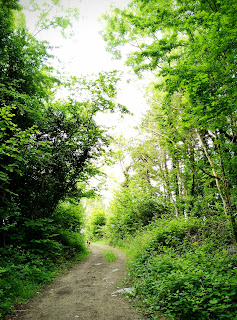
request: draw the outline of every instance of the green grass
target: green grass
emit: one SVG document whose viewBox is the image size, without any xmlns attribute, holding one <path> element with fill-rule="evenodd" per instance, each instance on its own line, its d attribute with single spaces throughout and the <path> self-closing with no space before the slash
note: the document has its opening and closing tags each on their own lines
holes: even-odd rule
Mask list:
<svg viewBox="0 0 237 320">
<path fill-rule="evenodd" d="M 103 252 L 104 258 L 105 256 L 106 261 L 111 262 L 113 262 L 117 260 L 117 256 L 114 252 L 110 250 L 107 250 Z"/>
</svg>

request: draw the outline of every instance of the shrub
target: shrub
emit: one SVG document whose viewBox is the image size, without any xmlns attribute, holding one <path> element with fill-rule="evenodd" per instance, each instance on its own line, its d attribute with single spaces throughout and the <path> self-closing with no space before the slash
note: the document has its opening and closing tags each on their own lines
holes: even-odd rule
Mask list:
<svg viewBox="0 0 237 320">
<path fill-rule="evenodd" d="M 111 203 L 109 209 L 109 216 L 108 221 L 106 227 L 106 235 L 110 242 L 117 245 L 120 241 L 126 239 L 130 235 L 134 235 L 134 233 L 141 229 L 150 223 L 155 219 L 159 218 L 167 213 L 167 209 L 164 205 L 160 203 L 158 199 L 153 197 L 151 192 L 145 188 L 144 188 L 131 184 L 126 188 L 122 188 L 118 191 L 114 197 L 114 199 Z"/>
<path fill-rule="evenodd" d="M 80 232 L 81 226 L 84 225 L 84 216 L 85 210 L 82 205 L 83 204 L 79 203 L 69 200 L 64 202 L 60 202 L 53 214 L 53 219 L 58 228 L 58 229 L 62 229 L 69 230 L 73 232 Z"/>
<path fill-rule="evenodd" d="M 63 268 L 70 260 L 77 259 L 80 253 L 86 253 L 85 239 L 79 232 L 83 223 L 83 218 L 84 210 L 82 206 L 72 201 L 61 202 L 50 218 L 43 218 L 35 220 L 26 219 L 23 228 L 22 235 L 26 234 L 28 241 L 22 242 L 21 246 L 16 242 L 16 246 L 10 245 L 0 248 L 1 259 L 0 276 L 0 318 L 3 318 L 11 309 L 14 304 L 24 302 L 25 299 L 31 298 L 42 285 L 52 280 L 60 268 Z"/>
<path fill-rule="evenodd" d="M 14 303 L 19 303 L 32 297 L 35 293 L 39 286 L 48 282 L 54 277 L 57 271 L 57 265 L 52 262 L 48 257 L 44 257 L 29 250 L 25 250 L 24 248 L 11 246 L 11 247 L 1 249 L 1 257 L 2 255 L 0 273 L 0 311 L 1 319 L 11 309 Z M 5 252 L 9 252 L 6 256 Z"/>
<path fill-rule="evenodd" d="M 230 255 L 226 249 L 226 243 L 227 239 L 224 236 L 229 226 L 221 224 L 222 232 L 216 232 L 216 229 L 209 227 L 214 224 L 220 225 L 220 222 L 208 221 L 204 221 L 193 219 L 182 219 L 176 220 L 165 219 L 153 224 L 145 231 L 140 233 L 134 240 L 130 247 L 129 256 L 129 277 L 136 289 L 136 294 L 137 302 L 145 308 L 153 319 L 157 319 L 157 312 L 163 312 L 172 319 L 233 319 L 237 309 L 236 292 L 237 285 L 236 268 L 237 259 L 236 254 Z"/>
<path fill-rule="evenodd" d="M 106 260 L 110 262 L 113 262 L 117 260 L 117 256 L 114 252 L 110 250 L 107 250 L 103 252 L 103 254 Z"/>
<path fill-rule="evenodd" d="M 106 224 L 106 215 L 104 209 L 100 208 L 96 208 L 98 209 L 94 209 L 91 214 L 88 223 L 88 236 L 93 239 L 96 240 L 103 238 L 104 234 L 104 228 Z"/>
<path fill-rule="evenodd" d="M 61 202 L 58 206 L 53 215 L 54 224 L 58 227 L 56 227 L 57 238 L 56 236 L 57 241 L 61 243 L 64 247 L 64 252 L 67 251 L 71 254 L 75 253 L 77 251 L 85 251 L 85 241 L 84 236 L 80 234 L 80 230 L 84 224 L 84 209 L 82 205 L 78 203 L 71 201 Z"/>
</svg>

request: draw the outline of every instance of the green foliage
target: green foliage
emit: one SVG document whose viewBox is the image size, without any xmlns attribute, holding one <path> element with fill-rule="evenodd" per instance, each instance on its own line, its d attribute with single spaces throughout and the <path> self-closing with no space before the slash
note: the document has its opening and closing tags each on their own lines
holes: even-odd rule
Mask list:
<svg viewBox="0 0 237 320">
<path fill-rule="evenodd" d="M 99 240 L 99 239 L 103 238 L 104 234 L 104 226 L 105 228 L 107 218 L 106 217 L 106 213 L 104 209 L 102 208 L 94 208 L 90 214 L 88 224 L 88 237 L 95 240 Z"/>
<path fill-rule="evenodd" d="M 59 0 L 54 0 L 43 2 L 39 0 L 32 0 L 27 3 L 24 1 L 20 1 L 27 15 L 30 11 L 30 17 L 34 16 L 35 20 L 34 28 L 32 32 L 33 32 L 35 37 L 39 33 L 45 30 L 50 31 L 53 29 L 55 33 L 55 31 L 59 31 L 64 38 L 68 37 L 74 34 L 72 28 L 73 23 L 79 19 L 79 9 L 77 8 L 68 7 L 63 1 Z"/>
<path fill-rule="evenodd" d="M 84 207 L 79 203 L 74 202 L 69 200 L 68 202 L 61 202 L 56 209 L 53 214 L 52 218 L 56 226 L 55 231 L 57 233 L 56 238 L 58 242 L 62 243 L 66 250 L 68 250 L 71 254 L 78 251 L 85 251 L 85 241 L 84 236 L 80 234 L 80 230 L 84 224 Z"/>
<path fill-rule="evenodd" d="M 83 186 L 87 180 L 98 172 L 95 164 L 97 160 L 102 158 L 110 141 L 106 132 L 98 126 L 93 118 L 96 112 L 106 110 L 114 111 L 117 106 L 114 101 L 116 94 L 115 86 L 118 80 L 115 72 L 100 74 L 97 79 L 88 81 L 81 79 L 79 89 L 76 85 L 80 80 L 73 79 L 63 85 L 70 89 L 70 95 L 63 101 L 57 101 L 51 102 L 52 94 L 50 90 L 58 81 L 50 75 L 50 69 L 45 65 L 45 60 L 48 56 L 45 44 L 39 42 L 24 29 L 15 32 L 10 28 L 5 30 L 9 46 L 5 47 L 5 39 L 1 38 L 2 51 L 0 67 L 1 71 L 1 90 L 3 94 L 1 98 L 1 148 L 0 152 L 1 162 L 0 189 L 3 194 L 2 198 L 0 228 L 3 232 L 0 237 L 1 247 L 13 243 L 19 245 L 23 243 L 39 243 L 41 237 L 44 232 L 44 224 L 54 225 L 52 221 L 45 220 L 51 217 L 60 200 L 68 196 L 81 198 L 84 194 Z M 81 93 L 81 102 L 75 99 L 75 90 Z M 31 230 L 27 232 L 29 222 Z M 67 239 L 66 234 L 63 239 Z"/>
<path fill-rule="evenodd" d="M 230 254 L 227 247 L 231 244 L 229 233 L 229 226 L 220 221 L 189 219 L 168 220 L 164 219 L 154 223 L 135 238 L 130 247 L 129 260 L 129 277 L 136 289 L 137 304 L 145 310 L 153 319 L 157 319 L 157 315 L 161 312 L 167 315 L 172 319 L 232 319 L 236 313 L 236 253 Z"/>
<path fill-rule="evenodd" d="M 156 219 L 167 213 L 167 210 L 164 205 L 160 204 L 159 202 L 152 193 L 149 188 L 145 183 L 142 185 L 133 180 L 127 187 L 123 187 L 118 191 L 116 193 L 112 201 L 108 210 L 109 214 L 108 221 L 106 227 L 106 235 L 110 242 L 117 245 L 120 240 L 124 239 L 130 235 L 132 235 L 143 227 L 147 225 L 154 219 Z"/>
<path fill-rule="evenodd" d="M 65 229 L 74 232 L 80 232 L 81 227 L 84 225 L 84 212 L 85 210 L 81 203 L 77 203 L 77 202 L 70 199 L 66 200 L 68 201 L 60 202 L 58 206 L 54 212 L 52 217 L 54 221 L 57 226 L 58 230 L 63 229 L 61 230 Z"/>
<path fill-rule="evenodd" d="M 124 45 L 129 44 L 129 49 L 133 48 L 127 56 L 127 63 L 139 76 L 145 71 L 151 71 L 154 76 L 154 82 L 150 88 L 150 99 L 151 110 L 148 111 L 140 128 L 145 131 L 146 142 L 153 145 L 152 151 L 143 150 L 142 154 L 152 169 L 158 171 L 154 176 L 158 184 L 161 180 L 164 197 L 168 200 L 176 216 L 185 214 L 199 216 L 226 214 L 231 222 L 237 241 L 236 207 L 235 203 L 236 193 L 236 167 L 231 165 L 236 161 L 236 99 L 237 95 L 236 84 L 236 39 L 235 35 L 237 28 L 235 15 L 237 7 L 236 1 L 221 0 L 217 2 L 213 1 L 157 1 L 131 0 L 128 6 L 124 9 L 112 8 L 109 14 L 105 14 L 106 25 L 103 35 L 107 42 L 108 48 L 117 57 L 121 57 Z M 157 151 L 157 160 L 150 156 Z"/>
<path fill-rule="evenodd" d="M 125 113 L 127 109 L 115 103 L 116 87 L 119 77 L 116 72 L 102 73 L 90 80 L 73 78 L 61 81 L 53 76 L 58 73 L 50 66 L 49 59 L 53 57 L 48 53 L 49 43 L 38 41 L 26 28 L 18 0 L 0 1 L 0 252 L 1 256 L 0 303 L 1 312 L 4 316 L 13 304 L 31 296 L 37 286 L 51 280 L 59 265 L 77 257 L 79 253 L 87 252 L 84 238 L 79 231 L 83 224 L 84 210 L 79 203 L 81 198 L 92 193 L 84 188 L 90 177 L 98 174 L 97 161 L 106 162 L 107 157 L 106 153 L 111 140 L 104 128 L 99 127 L 94 119 L 97 112 L 120 110 Z M 37 6 L 37 1 L 31 1 L 35 10 L 41 10 L 40 19 L 36 33 L 45 28 L 58 27 L 64 32 L 73 21 L 68 18 L 76 15 L 76 10 L 68 10 L 66 15 L 56 14 L 52 20 L 49 14 L 54 12 L 55 6 L 62 8 L 60 1 L 54 0 L 51 7 L 46 3 L 42 7 L 46 9 L 47 13 Z M 59 88 L 65 91 L 64 100 L 56 100 L 56 92 Z"/>
<path fill-rule="evenodd" d="M 1 258 L 0 287 L 2 287 L 0 308 L 2 315 L 6 314 L 11 308 L 14 303 L 20 303 L 27 299 L 31 298 L 42 285 L 52 280 L 60 268 L 71 260 L 76 259 L 83 253 L 87 252 L 84 238 L 79 232 L 82 226 L 84 210 L 81 204 L 79 204 L 72 200 L 65 202 L 60 202 L 53 214 L 51 218 L 40 218 L 36 220 L 26 219 L 21 227 L 21 231 L 14 235 L 15 244 L 7 245 L 0 249 Z M 11 231 L 15 226 L 9 226 L 7 231 Z"/>
<path fill-rule="evenodd" d="M 114 252 L 110 250 L 107 250 L 103 252 L 104 258 L 105 256 L 106 261 L 111 262 L 113 262 L 117 260 L 117 256 Z"/>
<path fill-rule="evenodd" d="M 9 311 L 14 303 L 23 301 L 30 298 L 36 291 L 39 285 L 47 282 L 53 278 L 56 273 L 56 267 L 53 267 L 53 262 L 47 259 L 43 259 L 32 251 L 27 251 L 23 248 L 10 246 L 1 250 L 2 259 L 1 260 L 1 267 L 0 286 L 2 290 L 0 293 L 1 297 L 0 301 L 0 314 L 3 316 Z M 7 253 L 8 255 L 5 259 L 4 255 Z"/>
</svg>

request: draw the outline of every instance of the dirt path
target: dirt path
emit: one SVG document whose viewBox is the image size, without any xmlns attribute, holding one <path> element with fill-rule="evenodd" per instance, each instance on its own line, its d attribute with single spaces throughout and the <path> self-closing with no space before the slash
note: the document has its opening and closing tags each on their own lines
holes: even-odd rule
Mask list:
<svg viewBox="0 0 237 320">
<path fill-rule="evenodd" d="M 132 309 L 128 301 L 119 294 L 111 294 L 124 287 L 121 282 L 125 273 L 125 257 L 121 252 L 115 251 L 118 257 L 115 262 L 107 262 L 102 253 L 108 247 L 100 245 L 95 245 L 91 247 L 92 254 L 84 261 L 78 263 L 66 274 L 57 279 L 50 285 L 45 288 L 34 300 L 23 307 L 24 311 L 11 318 L 13 319 L 22 320 L 76 320 L 74 319 L 85 320 L 141 320 L 145 318 L 140 314 Z"/>
</svg>

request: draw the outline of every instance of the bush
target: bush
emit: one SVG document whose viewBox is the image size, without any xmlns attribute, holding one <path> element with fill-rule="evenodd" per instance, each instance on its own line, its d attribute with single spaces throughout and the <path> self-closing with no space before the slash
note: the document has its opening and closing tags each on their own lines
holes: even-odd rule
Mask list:
<svg viewBox="0 0 237 320">
<path fill-rule="evenodd" d="M 87 252 L 84 238 L 79 232 L 83 224 L 83 219 L 84 209 L 80 204 L 70 201 L 65 202 L 61 202 L 50 218 L 43 218 L 35 220 L 26 219 L 24 224 L 22 233 L 29 242 L 23 241 L 20 247 L 16 241 L 16 246 L 10 245 L 0 248 L 1 259 L 0 276 L 0 318 L 3 318 L 11 309 L 15 303 L 20 303 L 27 299 L 31 298 L 42 285 L 52 280 L 60 268 L 64 268 L 70 261 L 78 258 L 79 254 Z"/>
<path fill-rule="evenodd" d="M 113 262 L 117 260 L 117 256 L 114 252 L 110 250 L 107 250 L 103 252 L 103 254 L 106 260 L 110 262 Z"/>
<path fill-rule="evenodd" d="M 156 319 L 158 312 L 164 313 L 172 319 L 234 319 L 237 310 L 236 291 L 237 283 L 236 270 L 236 265 L 237 259 L 236 254 L 230 255 L 226 249 L 226 242 L 228 241 L 225 236 L 228 225 L 221 224 L 222 230 L 221 234 L 209 226 L 213 225 L 220 226 L 220 222 L 206 221 L 200 221 L 193 219 L 167 220 L 167 219 L 153 224 L 148 230 L 141 232 L 130 246 L 129 261 L 129 277 L 136 289 L 136 294 L 137 302 L 150 314 L 153 319 Z"/>
<path fill-rule="evenodd" d="M 20 247 L 6 247 L 0 251 L 2 259 L 1 258 L 0 279 L 0 318 L 4 316 L 12 307 L 14 303 L 19 303 L 32 297 L 35 293 L 39 286 L 48 282 L 53 279 L 57 271 L 57 266 L 49 259 L 33 252 L 34 251 L 26 250 Z"/>
<path fill-rule="evenodd" d="M 159 199 L 153 197 L 151 192 L 145 188 L 140 187 L 132 184 L 125 188 L 121 188 L 116 194 L 109 208 L 109 216 L 108 221 L 106 227 L 106 235 L 110 242 L 116 245 L 131 235 L 140 230 L 145 226 L 150 224 L 153 220 L 159 218 L 167 213 L 167 209 L 164 205 L 159 202 Z"/>
<path fill-rule="evenodd" d="M 88 223 L 88 234 L 89 238 L 96 240 L 100 240 L 104 235 L 104 228 L 106 224 L 106 214 L 104 209 L 100 208 L 95 208 L 91 213 Z"/>
<path fill-rule="evenodd" d="M 79 233 L 81 228 L 84 223 L 84 218 L 85 210 L 82 205 L 82 204 L 75 202 L 73 200 L 69 200 L 65 202 L 60 202 L 53 214 L 53 219 L 59 230 L 60 229 L 69 230 L 73 232 L 77 232 Z"/>
<path fill-rule="evenodd" d="M 71 201 L 61 202 L 58 206 L 53 215 L 54 224 L 58 227 L 56 229 L 57 237 L 57 241 L 61 243 L 66 251 L 71 254 L 77 251 L 85 251 L 85 240 L 84 236 L 80 234 L 80 230 L 84 224 L 84 209 L 82 205 L 78 203 Z"/>
</svg>

